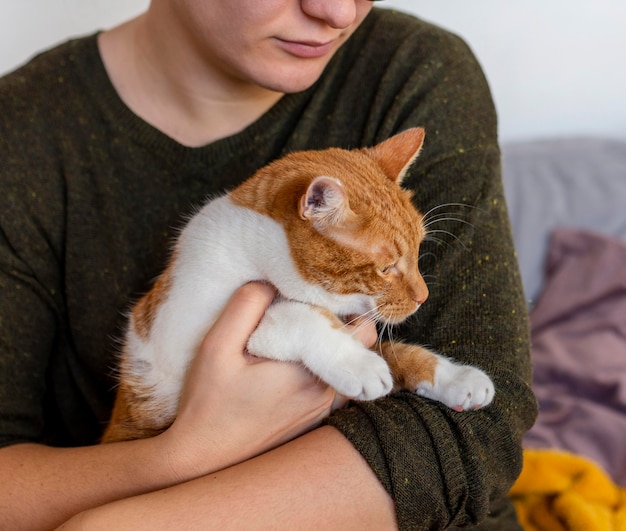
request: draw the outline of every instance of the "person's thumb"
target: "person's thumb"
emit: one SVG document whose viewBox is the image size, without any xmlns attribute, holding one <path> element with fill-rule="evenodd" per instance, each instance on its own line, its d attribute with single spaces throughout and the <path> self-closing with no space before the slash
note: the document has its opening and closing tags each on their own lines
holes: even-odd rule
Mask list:
<svg viewBox="0 0 626 531">
<path fill-rule="evenodd" d="M 251 282 L 240 287 L 233 295 L 222 312 L 205 337 L 202 345 L 201 350 L 208 349 L 215 352 L 230 352 L 234 351 L 243 352 L 250 336 L 257 326 L 276 294 L 275 288 L 269 284 L 258 282 Z"/>
</svg>

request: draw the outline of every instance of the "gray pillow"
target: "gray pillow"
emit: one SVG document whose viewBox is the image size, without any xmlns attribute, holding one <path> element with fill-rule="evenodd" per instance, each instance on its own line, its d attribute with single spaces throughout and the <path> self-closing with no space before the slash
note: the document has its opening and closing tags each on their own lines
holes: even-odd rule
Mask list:
<svg viewBox="0 0 626 531">
<path fill-rule="evenodd" d="M 550 235 L 556 227 L 582 228 L 621 238 L 626 240 L 626 142 L 593 138 L 573 138 L 530 142 L 503 144 L 502 151 L 504 184 L 526 296 L 531 307 L 535 302 L 543 286 L 543 271 Z"/>
</svg>

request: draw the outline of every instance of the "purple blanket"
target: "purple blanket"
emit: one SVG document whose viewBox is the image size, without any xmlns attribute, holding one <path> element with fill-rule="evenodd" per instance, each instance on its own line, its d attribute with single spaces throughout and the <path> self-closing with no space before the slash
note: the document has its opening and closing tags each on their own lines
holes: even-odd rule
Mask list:
<svg viewBox="0 0 626 531">
<path fill-rule="evenodd" d="M 559 229 L 553 233 L 547 264 L 545 286 L 541 297 L 531 313 L 532 338 L 533 342 L 534 387 L 540 406 L 538 421 L 525 438 L 525 447 L 547 447 L 565 449 L 592 459 L 606 470 L 617 483 L 626 486 L 626 242 L 579 230 Z"/>
</svg>

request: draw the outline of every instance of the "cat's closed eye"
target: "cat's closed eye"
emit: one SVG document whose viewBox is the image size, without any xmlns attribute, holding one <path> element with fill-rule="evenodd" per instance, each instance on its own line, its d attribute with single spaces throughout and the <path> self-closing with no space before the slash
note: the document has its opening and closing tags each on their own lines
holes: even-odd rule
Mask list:
<svg viewBox="0 0 626 531">
<path fill-rule="evenodd" d="M 380 270 L 383 276 L 398 276 L 401 274 L 397 266 L 397 263 L 393 263 L 382 268 Z"/>
</svg>

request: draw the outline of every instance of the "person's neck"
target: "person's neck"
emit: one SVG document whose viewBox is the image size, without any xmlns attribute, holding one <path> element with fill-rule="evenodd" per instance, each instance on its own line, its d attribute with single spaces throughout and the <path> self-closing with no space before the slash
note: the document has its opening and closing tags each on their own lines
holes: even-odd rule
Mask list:
<svg viewBox="0 0 626 531">
<path fill-rule="evenodd" d="M 99 46 L 101 55 L 109 76 L 121 99 L 138 116 L 181 144 L 192 147 L 201 146 L 237 133 L 255 121 L 266 112 L 281 98 L 282 94 L 253 85 L 220 78 L 187 43 L 186 37 L 168 34 L 167 40 L 162 38 L 160 28 L 153 26 L 159 22 L 151 19 L 148 13 L 100 35 Z"/>
</svg>

